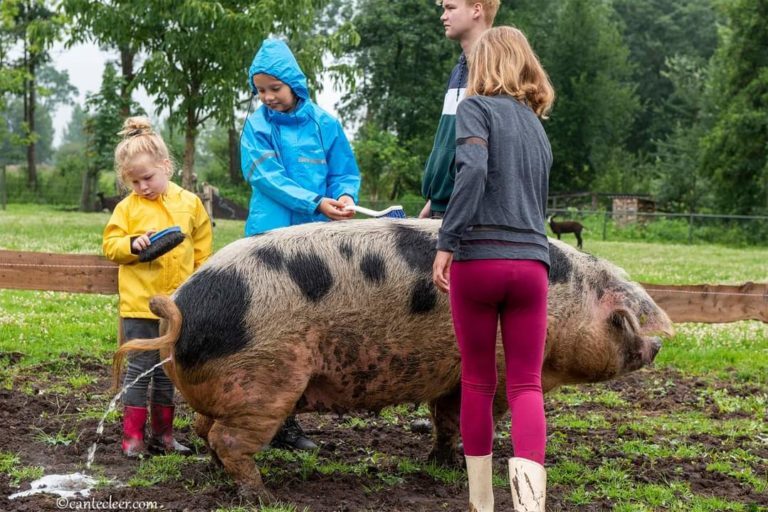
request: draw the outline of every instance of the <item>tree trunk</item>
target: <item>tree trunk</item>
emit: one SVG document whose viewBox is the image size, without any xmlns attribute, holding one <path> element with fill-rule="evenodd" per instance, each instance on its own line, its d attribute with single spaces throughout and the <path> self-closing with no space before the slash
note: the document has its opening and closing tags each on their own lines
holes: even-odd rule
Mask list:
<svg viewBox="0 0 768 512">
<path fill-rule="evenodd" d="M 396 198 L 400 196 L 401 190 L 401 178 L 397 177 L 395 180 L 389 199 L 391 200 L 395 200 Z"/>
<path fill-rule="evenodd" d="M 195 186 L 197 178 L 194 172 L 196 138 L 197 132 L 197 125 L 194 114 L 190 109 L 187 115 L 187 119 L 185 135 L 185 146 L 183 162 L 182 183 L 183 188 L 195 192 Z"/>
<path fill-rule="evenodd" d="M 36 69 L 34 56 L 26 49 L 26 40 L 24 53 L 25 65 L 29 76 L 24 81 L 25 86 L 24 97 L 24 114 L 26 126 L 27 144 L 27 165 L 28 185 L 30 189 L 37 190 L 38 186 L 35 151 L 35 105 L 36 101 L 35 86 L 35 75 Z"/>
<path fill-rule="evenodd" d="M 120 47 L 120 57 L 122 80 L 120 95 L 121 99 L 121 114 L 124 119 L 132 115 L 130 111 L 131 101 L 131 87 L 136 75 L 135 74 L 134 67 L 136 52 L 129 48 L 125 47 Z"/>
<path fill-rule="evenodd" d="M 6 171 L 6 164 L 2 164 L 0 167 L 0 207 L 2 210 L 6 210 L 7 200 Z"/>
<path fill-rule="evenodd" d="M 229 148 L 229 173 L 231 184 L 237 184 L 242 183 L 243 179 L 241 171 L 241 165 L 239 141 L 239 135 L 234 125 L 234 117 L 231 122 L 231 125 L 228 130 Z"/>
<path fill-rule="evenodd" d="M 93 185 L 95 181 L 93 172 L 88 168 L 83 174 L 80 203 L 80 211 L 89 212 L 94 210 L 92 197 Z"/>
</svg>

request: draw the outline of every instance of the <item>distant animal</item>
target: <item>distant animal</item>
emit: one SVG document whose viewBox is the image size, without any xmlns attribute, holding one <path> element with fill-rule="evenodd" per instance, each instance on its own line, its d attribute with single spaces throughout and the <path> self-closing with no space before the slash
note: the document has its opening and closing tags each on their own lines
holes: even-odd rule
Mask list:
<svg viewBox="0 0 768 512">
<path fill-rule="evenodd" d="M 113 212 L 118 203 L 124 198 L 121 196 L 113 196 L 105 197 L 103 192 L 97 192 L 96 210 L 101 211 L 108 210 L 109 212 Z"/>
<path fill-rule="evenodd" d="M 548 222 L 552 231 L 560 241 L 562 233 L 574 233 L 576 237 L 578 250 L 583 248 L 583 241 L 581 235 L 581 233 L 584 228 L 581 223 L 574 221 L 569 221 L 557 222 L 552 219 L 558 214 L 553 214 L 548 217 Z"/>
</svg>

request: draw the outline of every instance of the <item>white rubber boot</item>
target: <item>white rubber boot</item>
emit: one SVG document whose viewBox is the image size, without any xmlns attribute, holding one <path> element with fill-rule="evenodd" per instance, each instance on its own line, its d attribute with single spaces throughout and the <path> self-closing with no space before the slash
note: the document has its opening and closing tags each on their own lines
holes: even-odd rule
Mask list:
<svg viewBox="0 0 768 512">
<path fill-rule="evenodd" d="M 493 512 L 494 508 L 494 500 L 492 484 L 492 454 L 484 456 L 466 456 L 467 473 L 468 477 L 469 491 L 470 512 Z"/>
<path fill-rule="evenodd" d="M 546 471 L 543 466 L 533 461 L 523 458 L 515 457 L 509 459 L 509 469 L 511 490 L 513 501 L 514 512 L 545 512 L 546 485 Z"/>
</svg>

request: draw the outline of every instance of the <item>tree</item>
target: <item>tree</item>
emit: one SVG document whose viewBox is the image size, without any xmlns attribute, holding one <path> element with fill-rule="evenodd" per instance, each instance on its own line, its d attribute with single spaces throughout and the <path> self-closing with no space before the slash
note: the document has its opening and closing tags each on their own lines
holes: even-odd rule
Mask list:
<svg viewBox="0 0 768 512">
<path fill-rule="evenodd" d="M 655 151 L 655 141 L 663 140 L 672 132 L 678 119 L 675 114 L 673 105 L 667 105 L 667 99 L 675 93 L 674 85 L 668 75 L 669 69 L 667 65 L 674 58 L 689 58 L 699 61 L 707 61 L 713 54 L 717 44 L 716 14 L 711 0 L 679 0 L 672 2 L 665 0 L 615 0 L 613 4 L 622 23 L 622 33 L 629 49 L 632 63 L 632 77 L 637 86 L 636 90 L 642 106 L 638 113 L 628 139 L 628 148 L 634 152 L 651 153 Z"/>
<path fill-rule="evenodd" d="M 48 6 L 46 0 L 3 0 L 9 4 L 7 13 L 13 11 L 15 16 L 15 32 L 17 39 L 21 41 L 23 50 L 21 61 L 19 65 L 23 71 L 23 101 L 25 140 L 27 159 L 28 184 L 33 190 L 37 189 L 37 168 L 36 143 L 39 135 L 36 130 L 36 111 L 38 104 L 38 71 L 49 59 L 48 50 L 58 38 L 63 25 L 63 17 L 56 15 Z"/>
<path fill-rule="evenodd" d="M 388 200 L 394 200 L 408 190 L 419 186 L 408 182 L 414 176 L 419 176 L 423 166 L 420 156 L 407 151 L 399 142 L 397 137 L 394 133 L 385 131 L 370 122 L 360 128 L 357 139 L 354 143 L 354 151 L 363 176 L 361 194 L 371 201 Z"/>
<path fill-rule="evenodd" d="M 117 51 L 122 79 L 120 83 L 120 117 L 124 119 L 130 116 L 131 95 L 137 84 L 137 58 L 140 52 L 146 49 L 146 43 L 162 30 L 159 20 L 155 20 L 147 8 L 151 2 L 142 3 L 131 0 L 114 0 L 107 2 L 92 0 L 63 0 L 61 4 L 65 12 L 70 18 L 70 24 L 74 29 L 69 32 L 68 46 L 87 41 L 95 41 L 102 46 Z"/>
<path fill-rule="evenodd" d="M 639 106 L 630 77 L 630 68 L 627 61 L 628 51 L 621 38 L 617 23 L 608 4 L 589 0 L 567 0 L 558 12 L 547 43 L 540 52 L 545 67 L 553 82 L 557 96 L 551 119 L 546 125 L 555 157 L 552 172 L 551 187 L 553 191 L 566 191 L 589 189 L 598 176 L 612 171 L 609 166 L 622 165 L 620 156 Z"/>
<path fill-rule="evenodd" d="M 700 211 L 703 206 L 709 206 L 711 185 L 709 179 L 701 173 L 702 140 L 707 130 L 707 121 L 705 117 L 706 97 L 704 87 L 707 80 L 707 64 L 696 58 L 685 56 L 679 56 L 666 59 L 664 76 L 673 86 L 673 91 L 666 100 L 666 109 L 677 121 L 670 127 L 671 133 L 663 140 L 656 143 L 657 162 L 655 166 L 654 191 L 657 200 L 665 209 L 693 213 Z"/>
<path fill-rule="evenodd" d="M 352 22 L 362 37 L 357 47 L 348 49 L 348 53 L 358 71 L 358 80 L 355 89 L 343 96 L 340 111 L 346 118 L 361 122 L 375 123 L 378 129 L 396 134 L 401 145 L 421 155 L 422 161 L 426 161 L 440 114 L 448 76 L 460 52 L 458 45 L 446 39 L 439 23 L 440 9 L 421 0 L 406 0 L 395 2 L 384 0 L 363 0 Z"/>
<path fill-rule="evenodd" d="M 736 0 L 720 4 L 729 24 L 721 33 L 720 44 L 713 59 L 713 70 L 709 86 L 712 102 L 713 127 L 704 138 L 702 166 L 704 173 L 712 179 L 716 195 L 716 203 L 720 210 L 735 214 L 763 214 L 768 212 L 768 116 L 768 45 L 768 0 Z"/>
<path fill-rule="evenodd" d="M 6 94 L 18 94 L 22 91 L 23 71 L 14 67 L 11 58 L 11 50 L 15 42 L 17 8 L 16 3 L 4 2 L 0 4 L 0 110 L 4 110 L 4 102 L 6 98 Z M 4 124 L 0 122 L 0 137 L 3 134 Z"/>
<path fill-rule="evenodd" d="M 105 67 L 99 92 L 89 96 L 86 100 L 87 116 L 83 129 L 86 139 L 86 159 L 87 165 L 83 174 L 80 207 L 84 211 L 89 211 L 93 202 L 93 194 L 96 182 L 100 172 L 104 170 L 112 169 L 114 160 L 114 149 L 119 141 L 118 132 L 122 129 L 123 117 L 123 112 L 128 111 L 138 115 L 144 112 L 136 102 L 124 103 L 124 80 L 118 75 L 114 65 L 110 62 Z"/>
<path fill-rule="evenodd" d="M 342 97 L 340 111 L 344 118 L 362 125 L 355 143 L 356 150 L 365 153 L 360 159 L 363 188 L 374 195 L 395 198 L 404 193 L 419 194 L 423 166 L 429 154 L 440 115 L 448 77 L 461 49 L 456 43 L 445 38 L 439 19 L 440 8 L 422 0 L 405 0 L 394 2 L 383 0 L 361 0 L 352 21 L 360 36 L 360 44 L 347 50 L 347 55 L 357 72 L 356 86 Z M 415 156 L 415 165 L 408 164 L 395 172 L 385 161 L 396 148 Z"/>
<path fill-rule="evenodd" d="M 0 111 L 1 115 L 0 120 L 0 166 L 5 166 L 9 161 L 8 152 L 13 142 L 12 129 L 7 108 L 7 99 L 22 92 L 23 75 L 22 71 L 12 66 L 10 52 L 15 40 L 15 20 L 17 15 L 16 4 L 2 2 L 0 6 Z"/>
<path fill-rule="evenodd" d="M 8 96 L 5 110 L 2 114 L 5 126 L 7 130 L 5 138 L 0 138 L 0 161 L 9 164 L 23 164 L 28 158 L 27 144 L 29 139 L 25 117 L 24 105 L 22 99 L 14 96 Z M 45 162 L 51 159 L 54 133 L 53 122 L 50 111 L 44 108 L 35 110 L 34 126 L 36 130 L 34 135 L 35 147 L 35 161 Z"/>
<path fill-rule="evenodd" d="M 267 35 L 275 33 L 290 34 L 311 29 L 316 10 L 324 4 L 322 0 L 300 0 L 282 3 L 278 7 L 274 3 L 237 1 L 231 0 L 227 2 L 205 3 L 191 1 L 152 6 L 151 16 L 162 24 L 163 30 L 149 42 L 149 55 L 142 68 L 140 79 L 150 94 L 156 94 L 158 111 L 169 110 L 169 123 L 182 129 L 185 135 L 182 183 L 187 188 L 191 187 L 195 155 L 195 144 L 199 129 L 207 119 L 214 119 L 226 126 L 234 114 L 233 109 L 242 91 L 247 91 L 245 72 L 258 46 Z M 318 59 L 308 59 L 307 56 L 322 55 L 326 48 L 334 47 L 326 38 L 315 38 L 312 48 L 294 48 L 300 63 L 310 78 L 314 77 L 320 63 Z"/>
</svg>

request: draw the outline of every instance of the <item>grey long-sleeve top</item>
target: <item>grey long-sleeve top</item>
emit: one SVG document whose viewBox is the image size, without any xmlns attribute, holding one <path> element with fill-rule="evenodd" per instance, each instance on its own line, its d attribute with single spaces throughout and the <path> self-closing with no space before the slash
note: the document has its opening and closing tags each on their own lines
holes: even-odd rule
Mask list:
<svg viewBox="0 0 768 512">
<path fill-rule="evenodd" d="M 545 227 L 549 174 L 552 163 L 551 147 L 540 121 L 531 109 L 510 96 L 470 96 L 459 104 L 456 121 L 456 182 L 438 237 L 437 249 L 454 253 L 454 260 L 491 259 L 535 259 L 549 265 L 549 247 Z"/>
</svg>

